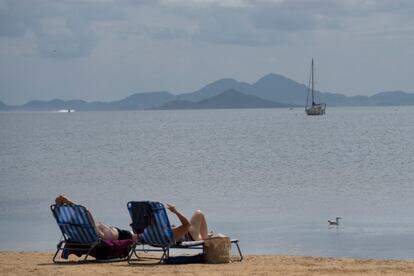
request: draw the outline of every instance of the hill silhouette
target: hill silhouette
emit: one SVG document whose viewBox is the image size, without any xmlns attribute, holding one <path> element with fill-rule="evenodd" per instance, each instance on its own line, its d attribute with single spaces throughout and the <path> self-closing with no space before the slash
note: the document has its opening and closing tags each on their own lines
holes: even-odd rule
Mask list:
<svg viewBox="0 0 414 276">
<path fill-rule="evenodd" d="M 303 84 L 297 82 L 278 74 L 268 74 L 252 84 L 235 80 L 230 78 L 226 78 L 215 81 L 193 92 L 175 95 L 165 91 L 137 93 L 117 101 L 107 102 L 96 101 L 92 102 L 88 102 L 81 100 L 75 100 L 65 101 L 58 99 L 47 101 L 34 100 L 19 106 L 10 106 L 0 101 L 0 111 L 50 111 L 62 109 L 74 109 L 78 111 L 123 110 L 139 110 L 160 108 L 161 109 L 171 108 L 178 109 L 201 108 L 237 108 L 234 106 L 247 107 L 265 107 L 268 105 L 276 104 L 288 106 L 304 106 L 306 101 L 307 91 L 307 87 Z M 348 97 L 344 95 L 335 93 L 315 91 L 315 97 L 317 102 L 325 102 L 329 107 L 336 106 L 371 106 L 402 105 L 414 105 L 414 94 L 401 91 L 382 92 L 371 96 L 356 96 Z M 229 90 L 233 90 L 233 94 L 228 92 L 217 99 L 215 97 Z M 236 94 L 234 91 L 244 94 L 242 95 Z M 266 103 L 257 99 L 269 101 Z M 200 101 L 211 99 L 205 102 Z M 250 98 L 244 96 L 254 96 Z M 195 106 L 191 103 L 197 103 Z"/>
<path fill-rule="evenodd" d="M 197 102 L 193 102 L 184 100 L 176 100 L 168 103 L 159 107 L 158 109 L 211 109 L 234 108 L 272 108 L 289 107 L 293 107 L 290 105 L 282 104 L 262 99 L 258 97 L 247 95 L 233 89 L 229 89 L 219 94 L 203 100 Z"/>
</svg>

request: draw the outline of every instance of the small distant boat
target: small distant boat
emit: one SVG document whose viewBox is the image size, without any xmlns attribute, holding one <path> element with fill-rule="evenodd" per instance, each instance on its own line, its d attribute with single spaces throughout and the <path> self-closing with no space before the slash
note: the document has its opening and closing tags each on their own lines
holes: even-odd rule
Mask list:
<svg viewBox="0 0 414 276">
<path fill-rule="evenodd" d="M 73 109 L 62 109 L 57 112 L 62 113 L 71 113 L 76 111 Z"/>
<path fill-rule="evenodd" d="M 324 103 L 315 103 L 314 94 L 314 61 L 312 58 L 311 69 L 311 77 L 310 77 L 308 90 L 307 101 L 305 109 L 307 115 L 323 115 L 325 114 L 326 104 Z"/>
</svg>

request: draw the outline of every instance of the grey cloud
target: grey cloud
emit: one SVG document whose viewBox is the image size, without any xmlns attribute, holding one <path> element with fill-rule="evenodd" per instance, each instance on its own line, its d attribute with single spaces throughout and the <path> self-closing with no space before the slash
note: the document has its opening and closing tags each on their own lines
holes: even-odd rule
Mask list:
<svg viewBox="0 0 414 276">
<path fill-rule="evenodd" d="M 315 16 L 306 15 L 302 14 L 303 15 L 298 16 L 297 12 L 293 11 L 284 11 L 264 10 L 261 10 L 252 15 L 252 20 L 255 27 L 259 29 L 267 29 L 283 31 L 288 32 L 294 32 L 310 30 L 317 28 L 317 21 Z"/>
<path fill-rule="evenodd" d="M 48 53 L 52 48 L 60 48 L 63 57 L 85 56 L 89 54 L 100 38 L 94 31 L 93 26 L 95 22 L 112 21 L 125 21 L 127 25 L 134 21 L 138 22 L 146 34 L 158 40 L 174 40 L 178 39 L 221 44 L 232 44 L 250 46 L 257 46 L 288 43 L 290 39 L 316 30 L 345 28 L 348 19 L 354 17 L 362 17 L 377 13 L 412 14 L 414 7 L 414 1 L 402 0 L 389 1 L 385 0 L 369 1 L 365 0 L 355 1 L 307 0 L 272 1 L 254 0 L 239 1 L 242 5 L 223 5 L 222 1 L 183 1 L 144 0 L 138 1 L 127 0 L 111 1 L 98 1 L 6 0 L 0 0 L 0 36 L 21 36 L 29 32 L 34 32 L 37 43 L 37 48 L 41 54 L 50 57 L 61 57 L 54 52 Z M 58 17 L 64 20 L 67 31 L 59 33 L 50 33 L 47 25 L 41 24 L 42 19 L 49 16 Z M 169 16 L 167 18 L 162 15 L 152 18 L 140 12 L 141 6 Z M 179 19 L 184 18 L 190 22 L 191 27 L 170 23 L 171 16 Z M 126 15 L 128 8 L 135 12 L 137 17 L 143 16 L 141 20 L 134 18 L 132 11 L 129 18 Z"/>
<path fill-rule="evenodd" d="M 155 39 L 184 39 L 222 44 L 236 44 L 248 46 L 258 46 L 278 44 L 288 42 L 290 38 L 308 31 L 313 31 L 319 29 L 331 29 L 340 27 L 339 21 L 334 17 L 330 15 L 332 10 L 338 9 L 338 5 L 334 5 L 325 0 L 326 4 L 324 10 L 317 12 L 307 8 L 310 6 L 309 1 L 288 1 L 282 2 L 278 1 L 274 2 L 270 1 L 246 1 L 246 5 L 242 5 L 233 7 L 218 5 L 218 2 L 214 2 L 210 5 L 198 5 L 192 4 L 184 5 L 184 1 L 179 2 L 179 5 L 160 5 L 166 14 L 172 14 L 178 17 L 184 17 L 192 21 L 195 27 L 191 31 L 182 28 L 171 26 L 167 26 L 161 30 L 154 29 L 148 33 L 153 35 Z M 146 29 L 152 29 L 149 25 Z"/>
<path fill-rule="evenodd" d="M 0 36 L 12 36 L 10 37 L 20 36 L 24 35 L 33 23 L 39 11 L 36 6 L 31 9 L 26 9 L 26 4 L 30 5 L 30 2 L 22 0 L 22 1 L 4 0 L 0 2 Z"/>
<path fill-rule="evenodd" d="M 311 33 L 318 30 L 338 30 L 345 29 L 354 18 L 364 18 L 380 13 L 386 13 L 397 17 L 403 15 L 409 10 L 414 10 L 414 2 L 405 0 L 389 1 L 384 0 L 372 1 L 365 0 L 355 1 L 307 0 L 272 1 L 254 0 L 249 1 L 245 0 L 244 5 L 234 6 L 224 6 L 218 1 L 205 2 L 201 5 L 194 1 L 154 1 L 152 6 L 162 9 L 167 14 L 174 15 L 178 18 L 184 17 L 192 21 L 195 28 L 191 30 L 173 25 L 169 25 L 162 29 L 154 28 L 147 24 L 146 28 L 152 31 L 146 32 L 155 38 L 164 40 L 173 39 L 183 39 L 222 44 L 236 44 L 250 46 L 261 46 L 288 42 L 291 38 Z"/>
<path fill-rule="evenodd" d="M 155 38 L 161 40 L 167 40 L 184 39 L 188 39 L 192 37 L 191 33 L 188 32 L 188 31 L 181 29 L 176 30 L 172 30 L 167 28 L 163 28 L 163 29 L 156 31 L 147 30 L 147 33 L 149 33 Z"/>
<path fill-rule="evenodd" d="M 12 16 L 8 14 L 7 15 L 5 11 L 0 11 L 0 36 L 8 36 L 10 37 L 19 36 L 23 35 L 26 31 L 26 27 L 24 23 L 24 22 L 15 21 Z"/>
<path fill-rule="evenodd" d="M 92 29 L 93 23 L 101 21 L 126 20 L 125 13 L 113 3 L 107 2 L 61 1 L 41 0 L 37 1 L 27 0 L 4 0 L 0 2 L 0 37 L 15 36 L 22 36 L 29 32 L 34 34 L 37 45 L 38 52 L 42 55 L 50 58 L 81 57 L 89 55 L 94 45 L 96 45 L 98 38 Z M 64 27 L 56 31 L 55 26 L 51 23 L 47 23 L 47 18 L 58 18 L 63 23 Z"/>
<path fill-rule="evenodd" d="M 341 27 L 340 20 L 340 16 L 349 12 L 343 6 L 344 1 L 334 1 L 320 0 L 306 1 L 302 0 L 298 1 L 267 2 L 264 4 L 258 5 L 253 8 L 250 15 L 252 19 L 254 26 L 259 29 L 266 29 L 291 33 L 297 33 L 325 29 L 338 29 Z"/>
<path fill-rule="evenodd" d="M 391 1 L 387 0 L 378 0 L 370 2 L 369 8 L 373 11 L 378 12 L 404 14 L 410 13 L 411 14 L 411 16 L 414 11 L 414 2 L 411 0 L 395 0 Z"/>
<path fill-rule="evenodd" d="M 362 17 L 377 13 L 389 13 L 399 15 L 412 14 L 414 10 L 414 1 L 408 0 L 397 0 L 393 1 L 383 0 L 372 1 L 364 0 L 357 1 L 305 0 L 286 0 L 282 1 L 262 0 L 240 0 L 241 5 L 223 5 L 224 1 L 190 1 L 140 0 L 98 1 L 6 0 L 0 0 L 0 36 L 21 36 L 30 31 L 34 33 L 37 39 L 38 48 L 40 53 L 49 57 L 55 57 L 47 52 L 62 38 L 61 45 L 56 46 L 67 50 L 66 57 L 83 56 L 89 54 L 99 38 L 94 32 L 92 27 L 95 22 L 117 20 L 128 22 L 137 20 L 147 35 L 160 40 L 173 40 L 178 39 L 223 44 L 236 44 L 250 46 L 268 45 L 289 42 L 289 38 L 306 33 L 311 33 L 316 30 L 345 28 L 348 20 L 353 17 Z M 63 19 L 69 32 L 49 34 L 46 26 L 39 23 L 48 16 L 59 17 Z M 154 19 L 139 12 L 141 7 L 164 13 L 168 18 L 161 15 Z M 184 18 L 191 22 L 191 28 L 181 25 L 177 25 L 169 21 L 170 17 Z M 137 17 L 142 16 L 141 20 L 132 17 L 128 18 L 126 14 L 127 8 L 136 11 Z M 71 55 L 69 49 L 74 50 Z"/>
</svg>

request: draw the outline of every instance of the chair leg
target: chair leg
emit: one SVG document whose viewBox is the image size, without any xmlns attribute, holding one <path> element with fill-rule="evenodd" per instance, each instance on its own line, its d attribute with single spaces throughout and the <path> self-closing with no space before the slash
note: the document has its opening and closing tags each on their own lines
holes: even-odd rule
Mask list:
<svg viewBox="0 0 414 276">
<path fill-rule="evenodd" d="M 164 247 L 162 248 L 163 252 L 163 253 L 161 257 L 159 262 L 160 264 L 165 261 L 165 260 L 169 258 L 169 247 Z"/>
<path fill-rule="evenodd" d="M 87 252 L 87 253 L 84 259 L 82 260 L 85 261 L 86 261 L 88 257 L 92 251 L 99 243 L 97 242 L 93 244 L 92 244 Z"/>
<path fill-rule="evenodd" d="M 237 246 L 237 248 L 239 255 L 240 258 L 237 260 L 235 260 L 241 262 L 243 260 L 243 256 L 241 250 L 239 246 L 238 241 L 234 242 L 231 242 Z"/>
<path fill-rule="evenodd" d="M 135 250 L 134 249 L 134 254 L 138 260 L 140 258 Z"/>
<path fill-rule="evenodd" d="M 59 250 L 64 250 L 64 247 L 63 249 L 62 244 L 65 242 L 62 240 L 61 239 L 57 245 L 57 250 L 52 260 L 55 263 L 59 262 L 55 260 L 57 259 L 56 258 L 58 254 L 61 251 Z"/>
<path fill-rule="evenodd" d="M 89 249 L 83 260 L 84 261 L 86 261 L 88 256 L 89 256 L 89 255 L 91 251 L 91 249 Z"/>
<path fill-rule="evenodd" d="M 60 247 L 59 247 L 53 257 L 52 261 L 55 263 L 57 263 L 56 258 L 58 254 L 61 249 Z"/>
<path fill-rule="evenodd" d="M 138 258 L 138 256 L 135 250 L 136 248 L 136 244 L 135 244 L 131 247 L 130 252 L 128 255 L 127 261 L 129 265 L 131 263 L 131 259 L 133 254 Z"/>
<path fill-rule="evenodd" d="M 92 250 L 92 248 L 94 248 L 94 246 L 92 247 L 91 245 L 91 248 L 90 247 L 87 253 L 86 251 L 86 255 L 84 259 L 83 257 L 83 261 L 87 261 L 86 260 L 91 252 Z"/>
</svg>

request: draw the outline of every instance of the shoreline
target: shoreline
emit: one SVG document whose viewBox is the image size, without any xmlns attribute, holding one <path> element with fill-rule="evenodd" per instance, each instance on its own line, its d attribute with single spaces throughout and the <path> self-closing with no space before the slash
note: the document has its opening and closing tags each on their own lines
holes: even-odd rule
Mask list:
<svg viewBox="0 0 414 276">
<path fill-rule="evenodd" d="M 247 255 L 243 261 L 226 264 L 195 264 L 175 265 L 153 264 L 130 265 L 126 262 L 100 263 L 95 262 L 83 264 L 74 263 L 64 264 L 53 264 L 52 259 L 54 252 L 0 251 L 0 275 L 80 275 L 101 274 L 134 275 L 138 274 L 143 275 L 265 275 L 376 275 L 382 274 L 397 275 L 414 275 L 414 260 L 389 260 L 367 259 L 321 257 L 311 256 L 253 255 Z"/>
</svg>

